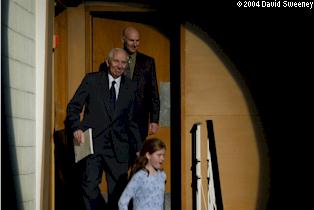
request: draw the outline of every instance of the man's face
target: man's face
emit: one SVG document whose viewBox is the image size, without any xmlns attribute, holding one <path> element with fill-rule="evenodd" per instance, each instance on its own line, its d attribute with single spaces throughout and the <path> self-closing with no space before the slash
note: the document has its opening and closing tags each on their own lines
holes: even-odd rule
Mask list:
<svg viewBox="0 0 314 210">
<path fill-rule="evenodd" d="M 123 73 L 128 64 L 128 62 L 127 64 L 128 56 L 126 52 L 120 51 L 115 51 L 111 60 L 109 60 L 109 68 L 110 74 L 111 74 L 113 78 L 117 78 L 121 76 Z"/>
<path fill-rule="evenodd" d="M 128 51 L 128 53 L 132 54 L 138 51 L 140 42 L 140 36 L 138 32 L 134 30 L 130 30 L 129 32 L 128 30 L 123 39 L 124 48 Z"/>
</svg>

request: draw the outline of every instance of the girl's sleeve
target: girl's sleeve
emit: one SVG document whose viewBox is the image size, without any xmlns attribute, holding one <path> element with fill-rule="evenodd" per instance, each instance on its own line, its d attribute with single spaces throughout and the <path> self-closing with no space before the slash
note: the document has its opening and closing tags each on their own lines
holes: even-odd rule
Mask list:
<svg viewBox="0 0 314 210">
<path fill-rule="evenodd" d="M 133 175 L 133 176 L 127 185 L 122 194 L 120 198 L 118 203 L 119 209 L 120 210 L 128 210 L 128 205 L 130 200 L 135 194 L 137 190 L 141 185 L 141 180 L 142 180 L 139 175 L 141 174 L 137 173 Z"/>
</svg>

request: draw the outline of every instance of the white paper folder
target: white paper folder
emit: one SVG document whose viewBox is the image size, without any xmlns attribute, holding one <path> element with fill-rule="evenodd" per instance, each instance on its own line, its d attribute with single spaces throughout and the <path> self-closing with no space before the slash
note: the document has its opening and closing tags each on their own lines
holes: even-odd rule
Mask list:
<svg viewBox="0 0 314 210">
<path fill-rule="evenodd" d="M 80 144 L 75 140 L 73 138 L 74 145 L 75 161 L 76 163 L 83 159 L 84 158 L 91 154 L 94 154 L 93 146 L 92 133 L 92 129 L 90 128 L 84 131 L 84 143 Z"/>
</svg>

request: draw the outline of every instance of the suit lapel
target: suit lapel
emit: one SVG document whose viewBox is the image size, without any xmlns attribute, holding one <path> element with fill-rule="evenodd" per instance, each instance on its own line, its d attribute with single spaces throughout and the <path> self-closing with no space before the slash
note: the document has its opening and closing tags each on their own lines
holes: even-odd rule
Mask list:
<svg viewBox="0 0 314 210">
<path fill-rule="evenodd" d="M 126 81 L 125 80 L 125 76 L 122 76 L 120 86 L 118 97 L 117 101 L 116 102 L 116 107 L 115 112 L 119 113 L 119 110 L 125 102 L 126 101 L 124 101 L 128 93 L 128 86 Z"/>
<path fill-rule="evenodd" d="M 139 80 L 136 78 L 139 77 L 140 73 L 140 66 L 142 66 L 142 54 L 139 52 L 137 52 L 135 64 L 134 69 L 132 80 L 135 81 Z"/>
</svg>

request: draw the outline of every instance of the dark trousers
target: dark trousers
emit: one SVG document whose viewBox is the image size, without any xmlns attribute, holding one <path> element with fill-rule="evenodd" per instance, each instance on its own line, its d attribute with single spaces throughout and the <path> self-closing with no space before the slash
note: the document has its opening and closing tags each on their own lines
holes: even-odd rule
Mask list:
<svg viewBox="0 0 314 210">
<path fill-rule="evenodd" d="M 143 142 L 145 141 L 148 135 L 148 126 L 149 122 L 148 119 L 137 119 L 137 122 L 139 129 L 142 141 Z"/>
<path fill-rule="evenodd" d="M 113 210 L 118 209 L 118 201 L 127 183 L 128 173 L 128 163 L 122 163 L 118 162 L 114 155 L 113 151 L 110 148 L 109 151 L 105 151 L 103 155 L 92 155 L 86 158 L 86 159 L 83 163 L 83 172 L 81 180 L 81 186 L 85 208 L 87 210 Z M 101 182 L 102 174 L 103 171 L 105 171 L 108 190 L 108 204 L 106 204 L 101 194 L 99 186 Z"/>
</svg>

